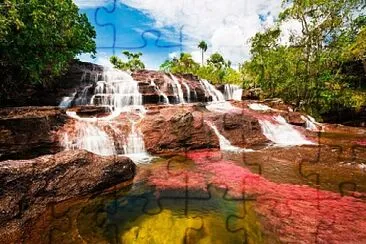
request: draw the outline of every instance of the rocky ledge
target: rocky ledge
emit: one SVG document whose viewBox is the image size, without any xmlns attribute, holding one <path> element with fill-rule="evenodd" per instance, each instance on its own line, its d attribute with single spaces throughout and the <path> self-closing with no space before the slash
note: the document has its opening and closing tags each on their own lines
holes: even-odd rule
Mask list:
<svg viewBox="0 0 366 244">
<path fill-rule="evenodd" d="M 48 155 L 29 160 L 12 160 L 0 162 L 0 243 L 22 243 L 22 236 L 25 230 L 29 229 L 32 222 L 35 218 L 45 210 L 48 204 L 60 202 L 68 199 L 90 194 L 97 193 L 108 188 L 130 180 L 135 176 L 135 165 L 128 157 L 103 157 L 81 150 L 75 151 L 66 151 L 53 155 Z"/>
<path fill-rule="evenodd" d="M 57 107 L 16 107 L 14 108 L 4 108 L 0 109 L 0 160 L 15 159 L 23 159 L 30 158 L 46 154 L 52 154 L 58 152 L 62 149 L 54 136 L 54 132 L 68 120 L 64 110 L 60 109 Z"/>
</svg>

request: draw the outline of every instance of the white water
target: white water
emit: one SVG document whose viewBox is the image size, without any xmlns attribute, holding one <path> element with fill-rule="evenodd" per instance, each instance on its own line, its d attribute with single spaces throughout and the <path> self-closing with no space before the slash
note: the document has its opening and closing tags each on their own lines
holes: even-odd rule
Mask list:
<svg viewBox="0 0 366 244">
<path fill-rule="evenodd" d="M 266 138 L 280 146 L 308 145 L 315 144 L 310 141 L 291 125 L 287 123 L 285 119 L 279 115 L 273 117 L 274 122 L 267 120 L 259 120 L 260 126 L 261 124 L 262 131 Z"/>
<path fill-rule="evenodd" d="M 225 138 L 219 131 L 215 125 L 208 121 L 205 121 L 207 125 L 211 127 L 215 133 L 219 140 L 220 148 L 220 149 L 224 151 L 239 152 L 252 152 L 255 150 L 242 148 L 235 146 L 233 146 L 230 142 L 230 141 Z"/>
<path fill-rule="evenodd" d="M 225 101 L 224 95 L 211 84 L 206 80 L 201 80 L 199 81 L 202 87 L 208 95 L 212 97 L 212 101 L 215 102 Z"/>
<path fill-rule="evenodd" d="M 98 81 L 95 90 L 94 94 L 91 100 L 91 105 L 96 105 L 108 107 L 114 112 L 118 113 L 123 112 L 130 111 L 134 109 L 137 110 L 144 111 L 144 107 L 142 105 L 142 95 L 139 91 L 138 87 L 138 83 L 126 72 L 114 69 L 109 69 L 103 74 L 104 80 L 102 81 Z"/>
<path fill-rule="evenodd" d="M 181 85 L 176 77 L 172 74 L 170 74 L 172 83 L 173 91 L 174 95 L 176 96 L 178 103 L 185 103 L 184 99 L 183 92 Z"/>
<path fill-rule="evenodd" d="M 135 122 L 131 121 L 131 129 L 130 133 L 127 138 L 126 144 L 123 146 L 126 156 L 130 157 L 131 158 L 135 161 L 142 162 L 149 161 L 147 160 L 151 158 L 150 157 L 147 153 L 145 147 L 143 136 L 140 131 L 136 128 Z"/>
<path fill-rule="evenodd" d="M 77 131 L 76 140 L 71 140 L 69 135 L 66 132 L 61 143 L 64 148 L 71 150 L 80 149 L 84 149 L 88 151 L 99 155 L 106 156 L 115 155 L 115 149 L 113 141 L 109 138 L 108 134 L 99 128 L 95 123 L 91 123 L 78 121 L 75 125 Z"/>
<path fill-rule="evenodd" d="M 224 89 L 224 96 L 226 100 L 234 100 L 241 101 L 241 100 L 243 89 L 236 85 L 229 84 L 225 84 Z"/>
<path fill-rule="evenodd" d="M 163 98 L 164 102 L 163 100 L 163 103 L 169 104 L 169 100 L 166 94 L 160 90 L 160 89 L 155 83 L 153 79 L 151 79 L 150 84 L 150 85 L 154 87 L 154 89 L 158 92 L 159 96 Z"/>
<path fill-rule="evenodd" d="M 89 85 L 84 87 L 80 95 L 78 95 L 78 96 L 75 100 L 75 104 L 78 105 L 86 105 L 88 102 L 88 93 L 89 89 L 91 89 L 93 85 L 91 84 Z"/>
<path fill-rule="evenodd" d="M 95 93 L 91 100 L 91 105 L 103 106 L 107 107 L 112 111 L 111 115 L 100 118 L 90 117 L 92 118 L 80 118 L 74 111 L 67 111 L 67 115 L 77 120 L 75 127 L 76 133 L 76 139 L 70 140 L 72 136 L 66 133 L 64 136 L 62 144 L 66 149 L 84 149 L 99 155 L 107 156 L 108 155 L 116 155 L 117 151 L 112 138 L 104 128 L 109 126 L 109 134 L 111 133 L 118 138 L 122 138 L 116 123 L 112 120 L 123 112 L 131 113 L 138 115 L 141 120 L 144 116 L 145 110 L 142 104 L 142 96 L 139 92 L 138 87 L 138 83 L 127 73 L 119 70 L 109 69 L 103 75 L 104 81 L 98 81 L 95 89 Z M 122 146 L 126 155 L 139 162 L 147 161 L 151 158 L 146 152 L 142 134 L 136 128 L 136 121 L 130 120 L 131 125 L 131 129 L 130 133 L 127 137 Z"/>
<path fill-rule="evenodd" d="M 254 104 L 249 104 L 248 107 L 253 110 L 258 111 L 267 111 L 272 109 L 272 108 L 268 106 L 263 104 L 253 103 Z"/>
<path fill-rule="evenodd" d="M 316 121 L 313 117 L 309 116 L 305 116 L 301 115 L 301 117 L 305 122 L 306 129 L 312 131 L 319 131 L 319 127 L 320 127 L 322 126 L 318 123 Z"/>
<path fill-rule="evenodd" d="M 190 93 L 190 88 L 188 84 L 184 81 L 182 79 L 182 83 L 186 89 L 187 93 L 187 101 L 189 104 L 191 100 Z"/>
<path fill-rule="evenodd" d="M 62 100 L 59 105 L 60 108 L 66 108 L 70 107 L 72 102 L 74 100 L 76 93 L 76 92 L 71 95 L 72 96 L 63 97 Z"/>
</svg>

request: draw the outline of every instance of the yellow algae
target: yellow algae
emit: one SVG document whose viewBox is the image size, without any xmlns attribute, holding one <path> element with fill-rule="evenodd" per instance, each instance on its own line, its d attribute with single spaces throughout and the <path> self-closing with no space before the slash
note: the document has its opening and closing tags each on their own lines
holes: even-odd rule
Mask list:
<svg viewBox="0 0 366 244">
<path fill-rule="evenodd" d="M 242 243 L 245 237 L 245 233 L 247 233 L 249 243 L 265 243 L 262 236 L 259 223 L 256 220 L 255 212 L 247 212 L 244 219 L 233 218 L 234 224 L 230 224 L 229 228 L 238 229 L 246 229 L 235 232 L 231 232 L 226 229 L 226 217 L 216 213 L 211 213 L 195 218 L 193 214 L 188 216 L 179 216 L 170 210 L 164 210 L 156 215 L 148 215 L 140 216 L 133 224 L 133 226 L 123 231 L 120 235 L 120 241 L 123 243 L 133 243 L 150 244 L 157 243 L 162 244 L 167 243 L 200 243 L 204 244 L 219 243 Z"/>
</svg>

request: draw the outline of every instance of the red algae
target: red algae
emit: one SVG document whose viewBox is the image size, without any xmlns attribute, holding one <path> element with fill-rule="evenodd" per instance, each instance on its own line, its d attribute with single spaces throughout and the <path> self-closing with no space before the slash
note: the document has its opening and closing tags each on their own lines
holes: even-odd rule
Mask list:
<svg viewBox="0 0 366 244">
<path fill-rule="evenodd" d="M 209 183 L 225 189 L 231 197 L 246 197 L 255 198 L 255 210 L 260 217 L 265 230 L 277 235 L 281 241 L 307 243 L 311 242 L 338 243 L 360 243 L 366 241 L 366 201 L 348 196 L 342 196 L 337 193 L 321 190 L 305 185 L 279 184 L 270 181 L 256 174 L 252 173 L 247 169 L 237 165 L 231 161 L 222 159 L 220 151 L 198 151 L 187 153 L 188 158 L 195 162 L 196 168 L 180 170 L 176 172 L 166 169 L 157 170 L 149 177 L 149 183 L 156 186 L 159 190 L 180 188 L 199 189 L 206 189 Z"/>
</svg>

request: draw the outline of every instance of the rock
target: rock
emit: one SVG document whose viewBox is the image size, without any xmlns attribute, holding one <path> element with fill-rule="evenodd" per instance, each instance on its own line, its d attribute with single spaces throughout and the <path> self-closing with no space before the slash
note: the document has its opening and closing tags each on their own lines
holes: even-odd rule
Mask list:
<svg viewBox="0 0 366 244">
<path fill-rule="evenodd" d="M 77 115 L 81 117 L 97 117 L 110 113 L 110 109 L 106 107 L 100 106 L 87 105 L 85 106 L 80 106 L 74 107 L 68 110 L 71 111 L 76 112 Z"/>
<path fill-rule="evenodd" d="M 163 106 L 155 107 L 149 107 L 153 112 L 148 113 L 140 124 L 141 130 L 144 136 L 145 147 L 149 152 L 154 154 L 184 151 L 196 149 L 215 148 L 219 148 L 219 139 L 211 127 L 207 125 L 206 121 L 211 121 L 226 138 L 234 145 L 243 147 L 258 144 L 263 144 L 268 141 L 263 134 L 257 118 L 245 113 L 224 113 L 210 112 L 203 107 L 196 103 L 196 105 L 180 107 Z"/>
<path fill-rule="evenodd" d="M 177 152 L 181 151 L 205 148 L 218 148 L 219 146 L 218 139 L 209 126 L 204 121 L 204 117 L 203 113 L 191 107 L 182 107 L 178 108 L 170 107 L 160 108 L 159 113 L 147 114 L 140 125 L 141 131 L 144 136 L 145 148 L 151 153 L 160 153 Z"/>
<path fill-rule="evenodd" d="M 54 107 L 20 107 L 16 108 L 4 108 L 0 109 L 0 160 L 11 159 L 19 159 L 30 158 L 45 154 L 50 154 L 60 151 L 61 149 L 57 140 L 54 136 L 54 132 L 66 122 L 67 118 L 64 110 Z"/>
<path fill-rule="evenodd" d="M 252 89 L 244 90 L 243 91 L 242 96 L 242 100 L 259 100 L 263 93 L 263 91 L 259 88 L 250 88 Z"/>
<path fill-rule="evenodd" d="M 286 116 L 285 117 L 288 123 L 292 124 L 293 125 L 301 126 L 305 126 L 306 122 L 307 121 L 304 121 L 301 117 L 301 113 L 295 112 L 288 112 Z"/>
<path fill-rule="evenodd" d="M 8 77 L 9 84 L 17 84 L 17 87 L 10 89 L 6 86 L 0 88 L 0 95 L 2 92 L 5 96 L 0 96 L 0 107 L 33 106 L 58 106 L 65 96 L 69 96 L 79 89 L 79 87 L 84 87 L 91 84 L 96 81 L 103 71 L 103 67 L 99 65 L 83 62 L 76 60 L 72 60 L 68 68 L 65 73 L 53 81 L 49 81 L 48 86 L 44 87 L 40 85 L 33 85 L 25 83 L 20 78 L 14 77 Z M 9 69 L 6 73 L 12 73 Z"/>
<path fill-rule="evenodd" d="M 50 203 L 55 203 L 88 194 L 96 193 L 118 184 L 132 179 L 135 174 L 135 165 L 128 157 L 101 157 L 85 151 L 64 151 L 54 155 L 48 155 L 29 160 L 23 160 L 5 161 L 0 163 L 0 186 L 1 191 L 0 198 L 0 242 L 5 243 L 7 239 L 15 242 L 22 235 L 23 227 L 27 222 L 35 218 L 45 210 L 46 206 Z"/>
</svg>

